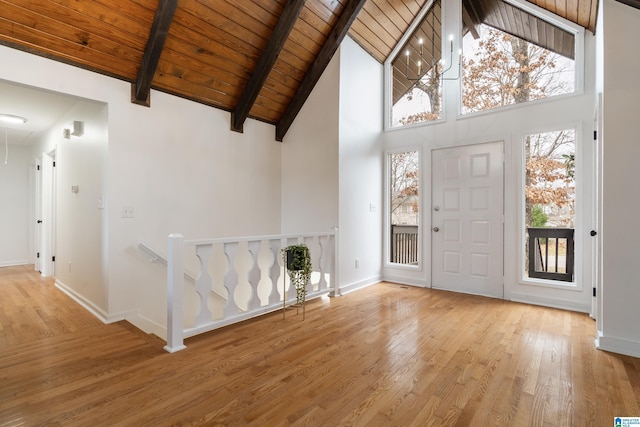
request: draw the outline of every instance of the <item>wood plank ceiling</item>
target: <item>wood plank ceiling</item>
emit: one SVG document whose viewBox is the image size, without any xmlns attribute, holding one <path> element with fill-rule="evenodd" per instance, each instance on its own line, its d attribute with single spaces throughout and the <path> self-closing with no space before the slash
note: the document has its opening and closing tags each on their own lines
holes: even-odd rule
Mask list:
<svg viewBox="0 0 640 427">
<path fill-rule="evenodd" d="M 231 128 L 241 132 L 244 119 L 250 117 L 276 125 L 276 139 L 281 141 L 342 40 L 347 33 L 380 63 L 384 62 L 427 0 L 79 0 L 0 0 L 0 44 L 23 50 L 121 79 L 132 83 L 132 102 L 150 105 L 149 88 L 159 90 L 232 112 Z M 532 0 L 536 4 L 594 32 L 597 0 Z"/>
</svg>

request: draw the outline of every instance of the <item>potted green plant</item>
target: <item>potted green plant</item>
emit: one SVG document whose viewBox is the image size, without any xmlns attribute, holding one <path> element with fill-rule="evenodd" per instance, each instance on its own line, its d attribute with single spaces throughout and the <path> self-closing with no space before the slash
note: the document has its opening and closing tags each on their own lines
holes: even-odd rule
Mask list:
<svg viewBox="0 0 640 427">
<path fill-rule="evenodd" d="M 312 266 L 309 248 L 304 244 L 298 244 L 294 245 L 291 245 L 283 249 L 283 260 L 286 264 L 287 270 L 291 283 L 296 290 L 296 300 L 297 304 L 303 304 L 306 296 L 306 288 L 309 283 L 311 278 Z"/>
</svg>

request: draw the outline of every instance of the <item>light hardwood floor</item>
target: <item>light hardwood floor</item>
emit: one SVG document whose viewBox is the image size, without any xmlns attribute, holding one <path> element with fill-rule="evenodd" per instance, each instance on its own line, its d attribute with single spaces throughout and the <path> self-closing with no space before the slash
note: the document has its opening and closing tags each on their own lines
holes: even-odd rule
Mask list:
<svg viewBox="0 0 640 427">
<path fill-rule="evenodd" d="M 640 359 L 594 350 L 594 323 L 587 315 L 460 294 L 383 283 L 334 299 L 319 298 L 307 304 L 306 320 L 292 312 L 284 320 L 279 312 L 187 340 L 187 349 L 171 355 L 161 350 L 165 342 L 140 332 L 125 322 L 104 325 L 28 267 L 0 268 L 0 426 L 200 426 L 281 426 L 296 425 L 319 426 L 613 426 L 613 416 L 640 416 Z"/>
</svg>

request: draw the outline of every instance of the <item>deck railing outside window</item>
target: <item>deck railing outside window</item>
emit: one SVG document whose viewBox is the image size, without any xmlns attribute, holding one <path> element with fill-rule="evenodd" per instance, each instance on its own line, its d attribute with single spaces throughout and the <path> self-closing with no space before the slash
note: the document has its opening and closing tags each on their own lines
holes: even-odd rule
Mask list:
<svg viewBox="0 0 640 427">
<path fill-rule="evenodd" d="M 527 228 L 529 238 L 528 245 L 528 276 L 531 278 L 539 278 L 553 280 L 572 282 L 574 273 L 574 229 L 566 228 Z"/>
<path fill-rule="evenodd" d="M 394 263 L 416 265 L 418 264 L 418 251 L 419 247 L 418 242 L 418 225 L 401 225 L 391 224 L 391 251 L 390 262 Z"/>
</svg>

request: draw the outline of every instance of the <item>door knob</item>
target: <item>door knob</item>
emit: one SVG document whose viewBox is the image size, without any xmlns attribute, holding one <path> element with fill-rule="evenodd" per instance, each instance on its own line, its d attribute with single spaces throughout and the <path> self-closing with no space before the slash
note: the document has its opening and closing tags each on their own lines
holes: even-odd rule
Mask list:
<svg viewBox="0 0 640 427">
<path fill-rule="evenodd" d="M 440 210 L 440 207 L 438 206 L 434 206 L 434 211 L 436 211 L 436 212 Z"/>
<path fill-rule="evenodd" d="M 590 234 L 592 237 L 597 235 L 597 232 L 595 230 L 591 230 L 590 233 Z"/>
<path fill-rule="evenodd" d="M 433 231 L 436 232 L 440 231 L 439 230 L 439 228 L 437 227 L 433 227 Z"/>
</svg>

